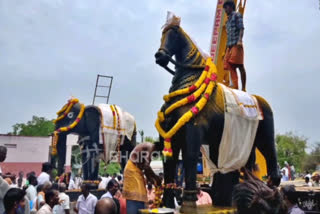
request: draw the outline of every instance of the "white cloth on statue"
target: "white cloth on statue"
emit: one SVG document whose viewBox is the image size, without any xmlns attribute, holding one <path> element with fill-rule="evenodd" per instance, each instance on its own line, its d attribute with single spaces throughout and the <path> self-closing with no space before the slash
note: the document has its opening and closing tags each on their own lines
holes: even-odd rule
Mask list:
<svg viewBox="0 0 320 214">
<path fill-rule="evenodd" d="M 125 137 L 132 141 L 132 137 L 135 130 L 135 120 L 133 116 L 127 112 L 123 111 L 119 106 L 112 105 L 112 107 L 116 108 L 116 112 L 114 115 L 110 105 L 106 104 L 100 104 L 97 106 L 100 111 L 102 117 L 101 122 L 100 139 L 100 143 L 104 145 L 104 162 L 108 162 L 113 159 L 113 156 L 117 154 L 117 148 L 119 141 L 119 137 L 121 137 L 120 144 L 124 143 L 123 142 Z M 117 123 L 120 122 L 120 124 Z M 118 117 L 119 114 L 119 119 Z"/>
<path fill-rule="evenodd" d="M 235 170 L 238 170 L 247 163 L 254 141 L 259 122 L 262 118 L 262 116 L 255 98 L 251 96 L 251 101 L 246 94 L 236 92 L 238 90 L 233 90 L 221 84 L 218 84 L 223 87 L 224 92 L 225 110 L 225 117 L 223 133 L 219 148 L 218 167 L 210 160 L 209 149 L 209 145 L 204 145 L 200 148 L 203 155 L 207 160 L 211 173 L 220 172 L 224 174 Z M 236 97 L 239 93 L 242 97 Z"/>
</svg>

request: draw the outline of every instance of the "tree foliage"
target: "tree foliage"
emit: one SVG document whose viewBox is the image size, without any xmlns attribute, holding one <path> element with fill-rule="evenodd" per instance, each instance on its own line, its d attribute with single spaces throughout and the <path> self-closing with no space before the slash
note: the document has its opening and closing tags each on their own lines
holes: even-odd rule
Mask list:
<svg viewBox="0 0 320 214">
<path fill-rule="evenodd" d="M 9 134 L 17 135 L 28 136 L 47 136 L 51 134 L 54 130 L 54 128 L 55 128 L 53 123 L 52 120 L 47 120 L 47 119 L 43 117 L 33 116 L 31 121 L 29 121 L 26 123 L 18 123 L 14 125 L 13 126 L 13 132 Z"/>
<path fill-rule="evenodd" d="M 155 142 L 159 139 L 151 137 L 150 136 L 146 136 L 144 140 L 146 142 L 154 143 Z"/>
<path fill-rule="evenodd" d="M 144 131 L 143 130 L 139 130 L 139 133 L 141 138 L 141 142 L 144 142 Z"/>
<path fill-rule="evenodd" d="M 310 154 L 307 154 L 307 155 L 304 162 L 303 163 L 303 170 L 306 171 L 312 172 L 318 169 L 317 168 L 317 167 L 320 163 L 320 143 L 316 143 L 316 145 L 313 150 L 312 150 Z"/>
<path fill-rule="evenodd" d="M 120 164 L 117 163 L 113 163 L 107 164 L 103 161 L 100 161 L 99 170 L 99 175 L 104 176 L 107 174 L 112 175 L 115 173 L 119 174 L 118 173 L 120 172 L 121 168 Z"/>
<path fill-rule="evenodd" d="M 302 163 L 304 159 L 306 156 L 306 152 L 305 150 L 307 146 L 307 139 L 304 137 L 295 135 L 291 132 L 288 133 L 284 134 L 278 134 L 276 137 L 276 143 L 278 160 L 280 164 L 280 166 L 284 166 L 284 162 L 287 161 L 290 165 L 294 165 L 296 171 L 300 172 L 302 168 Z"/>
</svg>

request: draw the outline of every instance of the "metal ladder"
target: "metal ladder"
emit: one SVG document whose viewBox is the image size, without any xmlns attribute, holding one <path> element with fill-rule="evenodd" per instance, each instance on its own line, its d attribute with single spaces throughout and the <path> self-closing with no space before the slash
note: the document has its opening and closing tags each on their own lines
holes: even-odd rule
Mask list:
<svg viewBox="0 0 320 214">
<path fill-rule="evenodd" d="M 112 76 L 99 75 L 98 73 L 97 77 L 95 89 L 94 94 L 92 105 L 94 105 L 96 98 L 104 98 L 106 99 L 106 103 L 108 104 L 111 91 L 112 84 L 113 78 Z M 97 89 L 100 88 L 106 88 L 107 90 L 107 96 L 99 94 L 97 96 Z M 101 83 L 101 79 L 99 85 L 99 79 L 101 78 L 105 79 L 105 82 Z"/>
</svg>

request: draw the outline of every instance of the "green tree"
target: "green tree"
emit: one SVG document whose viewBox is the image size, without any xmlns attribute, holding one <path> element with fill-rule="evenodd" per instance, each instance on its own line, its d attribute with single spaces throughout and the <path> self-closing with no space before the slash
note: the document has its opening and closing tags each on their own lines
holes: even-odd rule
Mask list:
<svg viewBox="0 0 320 214">
<path fill-rule="evenodd" d="M 295 168 L 297 172 L 300 172 L 302 168 L 302 163 L 305 157 L 306 157 L 306 153 L 305 151 L 307 144 L 307 138 L 300 136 L 295 135 L 291 132 L 284 134 L 278 134 L 276 137 L 276 143 L 278 160 L 280 164 L 280 166 L 284 166 L 284 162 L 287 161 L 290 165 L 294 165 Z"/>
<path fill-rule="evenodd" d="M 153 143 L 157 140 L 153 138 L 154 137 L 146 136 L 144 140 L 146 142 L 147 142 Z"/>
<path fill-rule="evenodd" d="M 99 175 L 105 176 L 106 174 L 113 175 L 115 173 L 119 174 L 118 173 L 120 172 L 121 168 L 120 164 L 116 163 L 113 163 L 107 164 L 103 161 L 100 161 L 99 170 Z"/>
<path fill-rule="evenodd" d="M 26 123 L 18 123 L 14 125 L 13 126 L 13 132 L 9 134 L 17 135 L 28 136 L 47 136 L 51 134 L 54 130 L 54 128 L 55 128 L 53 123 L 52 120 L 47 120 L 47 119 L 43 117 L 33 116 L 31 121 L 29 121 Z"/>
<path fill-rule="evenodd" d="M 141 142 L 144 142 L 144 131 L 142 130 L 140 130 L 139 133 L 141 137 Z"/>
<path fill-rule="evenodd" d="M 303 170 L 305 171 L 309 170 L 308 171 L 312 172 L 318 169 L 317 168 L 317 167 L 320 163 L 320 144 L 319 141 L 311 152 L 310 154 L 307 154 L 302 166 L 303 166 Z"/>
</svg>

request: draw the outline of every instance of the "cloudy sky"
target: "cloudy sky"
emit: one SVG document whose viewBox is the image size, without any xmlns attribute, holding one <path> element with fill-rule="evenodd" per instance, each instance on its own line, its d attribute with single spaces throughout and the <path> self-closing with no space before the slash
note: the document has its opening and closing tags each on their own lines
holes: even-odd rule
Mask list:
<svg viewBox="0 0 320 214">
<path fill-rule="evenodd" d="M 119 105 L 136 117 L 138 128 L 144 130 L 146 136 L 158 136 L 154 126 L 156 114 L 162 103 L 162 97 L 168 90 L 172 76 L 154 63 L 154 54 L 160 45 L 161 27 L 165 21 L 167 9 L 182 17 L 182 26 L 197 42 L 202 49 L 209 51 L 209 47 L 217 0 L 45 0 L 0 0 L 0 98 L 1 102 L 0 113 L 0 133 L 12 132 L 12 124 L 29 121 L 33 115 L 44 116 L 49 119 L 55 118 L 55 112 L 73 95 L 86 104 L 91 104 L 97 74 L 114 76 L 110 102 Z M 320 79 L 320 20 L 319 0 L 274 0 L 256 1 L 248 0 L 245 18 L 245 63 L 247 70 L 247 87 L 249 92 L 264 96 L 270 103 L 274 109 L 276 132 L 281 133 L 291 131 L 309 138 L 311 144 L 320 140 L 319 110 L 320 102 L 320 87 L 318 83 Z"/>
</svg>

